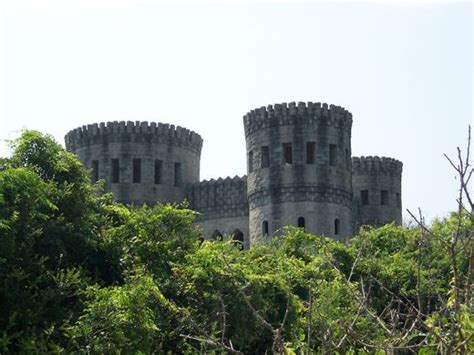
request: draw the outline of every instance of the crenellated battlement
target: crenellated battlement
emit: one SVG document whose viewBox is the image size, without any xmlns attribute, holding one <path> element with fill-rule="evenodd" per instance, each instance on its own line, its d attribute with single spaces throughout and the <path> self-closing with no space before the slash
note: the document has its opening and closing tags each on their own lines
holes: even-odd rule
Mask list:
<svg viewBox="0 0 474 355">
<path fill-rule="evenodd" d="M 136 142 L 151 141 L 149 142 L 168 144 L 188 148 L 200 154 L 203 141 L 200 135 L 183 127 L 168 124 L 152 122 L 140 121 L 132 122 L 134 121 L 115 121 L 111 122 L 105 122 L 82 126 L 67 133 L 65 137 L 66 149 L 74 151 L 76 148 L 88 145 L 102 143 L 105 141 L 110 142 Z"/>
<path fill-rule="evenodd" d="M 191 186 L 190 197 L 194 209 L 204 214 L 204 219 L 213 218 L 217 216 L 223 217 L 233 217 L 243 215 L 248 215 L 247 186 L 247 176 L 236 176 L 232 178 L 231 177 L 207 180 L 196 183 Z"/>
<path fill-rule="evenodd" d="M 402 173 L 403 163 L 393 158 L 373 156 L 369 156 L 367 157 L 352 157 L 352 171 L 354 175 L 375 174 L 384 174 L 399 175 Z"/>
<path fill-rule="evenodd" d="M 225 178 L 212 179 L 208 180 L 203 180 L 197 183 L 193 184 L 193 188 L 198 188 L 211 186 L 218 185 L 222 185 L 227 187 L 236 185 L 247 182 L 247 177 L 248 176 L 244 175 L 241 177 L 237 176 L 231 177 L 229 176 Z"/>
<path fill-rule="evenodd" d="M 352 125 L 352 114 L 341 106 L 329 105 L 325 103 L 299 102 L 290 102 L 289 104 L 285 103 L 272 105 L 255 109 L 250 111 L 243 117 L 245 132 L 246 136 L 257 130 L 271 126 L 286 125 L 292 125 L 299 122 L 307 124 L 313 124 L 325 122 L 327 125 L 332 126 L 340 127 L 344 129 L 350 130 Z"/>
</svg>

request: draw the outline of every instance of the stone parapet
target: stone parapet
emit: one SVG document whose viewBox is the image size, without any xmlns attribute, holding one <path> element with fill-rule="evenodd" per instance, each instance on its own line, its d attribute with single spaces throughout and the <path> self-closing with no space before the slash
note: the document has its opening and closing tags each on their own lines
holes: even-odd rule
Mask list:
<svg viewBox="0 0 474 355">
<path fill-rule="evenodd" d="M 375 174 L 388 174 L 399 175 L 402 173 L 403 163 L 395 159 L 386 157 L 369 156 L 367 157 L 352 157 L 352 173 L 355 175 L 364 175 L 370 173 Z"/>
<path fill-rule="evenodd" d="M 177 146 L 187 148 L 200 154 L 203 141 L 200 135 L 183 127 L 160 123 L 152 122 L 114 121 L 112 122 L 105 122 L 87 125 L 72 130 L 66 134 L 65 138 L 66 148 L 71 151 L 75 151 L 79 147 L 106 142 L 144 142 L 159 143 Z"/>
<path fill-rule="evenodd" d="M 293 125 L 299 123 L 310 124 L 325 123 L 329 126 L 333 126 L 342 128 L 346 130 L 350 130 L 352 125 L 352 114 L 341 106 L 329 105 L 325 103 L 299 102 L 291 102 L 288 104 L 286 103 L 271 105 L 252 110 L 243 117 L 245 132 L 246 137 L 257 130 L 273 126 Z"/>
</svg>

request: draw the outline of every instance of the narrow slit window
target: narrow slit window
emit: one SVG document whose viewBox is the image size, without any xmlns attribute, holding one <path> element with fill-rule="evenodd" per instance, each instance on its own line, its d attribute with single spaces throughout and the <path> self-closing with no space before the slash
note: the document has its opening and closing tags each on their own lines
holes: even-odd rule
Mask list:
<svg viewBox="0 0 474 355">
<path fill-rule="evenodd" d="M 133 183 L 140 183 L 141 181 L 141 159 L 137 158 L 138 159 L 133 159 L 133 177 L 132 179 Z"/>
<path fill-rule="evenodd" d="M 350 156 L 349 149 L 345 149 L 345 153 L 346 167 L 349 168 L 351 167 L 351 158 Z"/>
<path fill-rule="evenodd" d="M 303 228 L 304 230 L 305 226 L 305 218 L 303 217 L 299 217 L 297 221 L 297 225 L 299 228 Z"/>
<path fill-rule="evenodd" d="M 340 233 L 340 221 L 339 219 L 335 219 L 334 226 L 334 233 L 335 235 L 339 235 Z"/>
<path fill-rule="evenodd" d="M 267 222 L 266 220 L 262 222 L 262 235 L 267 236 L 269 233 L 269 229 L 268 220 Z"/>
<path fill-rule="evenodd" d="M 389 195 L 387 190 L 381 190 L 381 205 L 388 205 L 388 197 Z"/>
<path fill-rule="evenodd" d="M 400 193 L 396 193 L 396 199 L 397 207 L 400 208 L 401 208 L 401 198 Z"/>
<path fill-rule="evenodd" d="M 157 184 L 161 184 L 162 182 L 162 174 L 163 164 L 162 160 L 155 160 L 154 173 L 154 183 Z"/>
<path fill-rule="evenodd" d="M 309 164 L 314 164 L 315 162 L 315 142 L 307 142 L 306 145 L 306 163 Z"/>
<path fill-rule="evenodd" d="M 98 177 L 99 164 L 98 160 L 93 160 L 92 163 L 92 182 L 97 182 L 99 178 Z"/>
<path fill-rule="evenodd" d="M 253 171 L 253 151 L 250 151 L 248 154 L 248 169 L 249 173 L 252 173 Z"/>
<path fill-rule="evenodd" d="M 362 205 L 368 205 L 369 203 L 369 191 L 367 190 L 361 190 L 361 201 Z"/>
<path fill-rule="evenodd" d="M 181 163 L 175 162 L 174 165 L 174 186 L 178 187 L 182 185 L 182 174 Z"/>
<path fill-rule="evenodd" d="M 283 160 L 284 164 L 293 164 L 293 156 L 292 147 L 292 143 L 283 143 Z"/>
<path fill-rule="evenodd" d="M 267 146 L 262 146 L 261 149 L 261 168 L 265 168 L 269 167 L 269 147 Z"/>
<path fill-rule="evenodd" d="M 329 147 L 329 165 L 332 166 L 336 166 L 337 162 L 337 145 L 333 144 L 330 144 Z"/>
<path fill-rule="evenodd" d="M 112 183 L 119 183 L 120 178 L 120 174 L 119 159 L 113 159 L 111 160 L 112 170 Z"/>
</svg>

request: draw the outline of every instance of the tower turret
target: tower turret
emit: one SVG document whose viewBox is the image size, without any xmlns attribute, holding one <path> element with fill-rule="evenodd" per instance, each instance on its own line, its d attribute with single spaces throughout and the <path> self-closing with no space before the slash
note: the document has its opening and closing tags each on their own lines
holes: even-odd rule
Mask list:
<svg viewBox="0 0 474 355">
<path fill-rule="evenodd" d="M 355 207 L 355 219 L 356 233 L 359 226 L 364 224 L 377 226 L 393 222 L 399 225 L 402 223 L 402 203 L 401 188 L 402 162 L 391 158 L 381 157 L 353 157 L 352 162 L 353 172 L 352 176 Z"/>
<path fill-rule="evenodd" d="M 77 155 L 79 159 L 84 165 L 92 170 L 92 180 L 105 179 L 105 191 L 113 193 L 115 199 L 121 202 L 132 204 L 154 204 L 158 201 L 163 202 L 178 202 L 186 197 L 186 185 L 199 182 L 200 158 L 202 139 L 198 134 L 181 127 L 159 123 L 115 121 L 84 126 L 71 131 L 65 136 L 66 148 Z"/>
<path fill-rule="evenodd" d="M 251 243 L 258 236 L 275 233 L 284 225 L 296 225 L 304 228 L 310 233 L 327 235 L 342 240 L 352 235 L 353 230 L 352 207 L 353 200 L 351 176 L 351 137 L 352 115 L 342 107 L 317 103 L 292 103 L 288 104 L 284 103 L 253 110 L 244 116 L 244 121 L 247 151 L 247 184 L 249 207 L 249 230 Z"/>
</svg>

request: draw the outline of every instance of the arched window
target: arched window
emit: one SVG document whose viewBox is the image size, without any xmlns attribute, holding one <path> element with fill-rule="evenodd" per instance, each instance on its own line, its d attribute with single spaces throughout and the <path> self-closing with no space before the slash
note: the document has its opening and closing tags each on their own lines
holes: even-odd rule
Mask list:
<svg viewBox="0 0 474 355">
<path fill-rule="evenodd" d="M 266 220 L 262 222 L 262 235 L 267 236 L 269 233 L 269 229 L 268 220 L 267 222 Z"/>
<path fill-rule="evenodd" d="M 223 239 L 223 237 L 219 230 L 216 230 L 212 233 L 211 238 L 214 240 L 218 241 L 222 241 Z"/>
<path fill-rule="evenodd" d="M 244 246 L 244 236 L 242 232 L 238 229 L 236 229 L 232 234 L 232 240 L 238 244 L 240 250 L 243 250 Z"/>
<path fill-rule="evenodd" d="M 335 235 L 339 235 L 340 233 L 340 221 L 339 219 L 335 219 L 334 224 L 334 233 Z"/>
<path fill-rule="evenodd" d="M 297 221 L 297 225 L 299 228 L 303 228 L 304 230 L 305 226 L 305 218 L 303 217 L 299 217 Z"/>
</svg>

